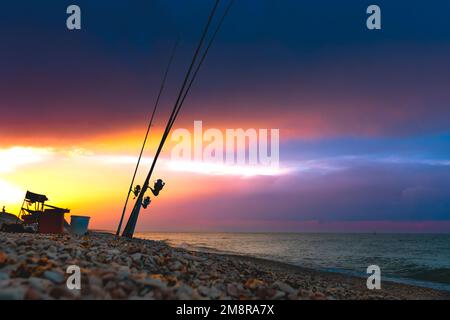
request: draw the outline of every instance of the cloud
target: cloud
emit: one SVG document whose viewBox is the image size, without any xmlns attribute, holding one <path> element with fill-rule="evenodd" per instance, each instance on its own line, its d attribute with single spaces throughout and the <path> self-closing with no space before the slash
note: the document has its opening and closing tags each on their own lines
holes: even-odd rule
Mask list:
<svg viewBox="0 0 450 320">
<path fill-rule="evenodd" d="M 420 228 L 420 223 L 426 221 L 448 221 L 450 217 L 450 175 L 448 160 L 418 159 L 402 154 L 397 156 L 376 154 L 338 155 L 322 157 L 309 155 L 307 159 L 283 161 L 279 172 L 264 171 L 268 168 L 250 168 L 192 162 L 182 163 L 172 163 L 169 158 L 162 158 L 158 166 L 158 175 L 169 179 L 166 201 L 157 201 L 151 206 L 158 216 L 144 216 L 141 228 L 154 225 L 156 218 L 159 226 L 171 227 L 173 218 L 180 224 L 189 225 L 190 221 L 204 221 L 204 225 L 239 229 L 253 224 L 261 230 L 265 226 L 268 231 L 276 220 L 280 229 L 282 225 L 300 226 L 309 221 L 315 221 L 320 224 L 335 221 L 351 226 L 363 221 L 370 222 L 385 221 L 378 226 L 388 226 L 388 221 L 399 224 L 403 221 L 418 222 L 413 228 Z M 126 181 L 134 166 L 137 157 L 118 153 L 100 154 L 78 147 L 63 149 L 43 149 L 16 147 L 0 151 L 5 157 L 9 170 L 17 170 L 31 163 L 40 165 L 51 161 L 46 170 L 69 170 L 80 167 L 84 177 L 75 172 L 76 182 L 71 185 L 84 186 L 88 180 L 94 183 L 84 191 L 80 191 L 80 200 L 91 194 L 82 194 L 99 188 L 96 183 L 100 184 L 108 182 L 102 177 L 117 173 L 113 180 L 117 181 L 119 175 Z M 7 199 L 23 197 L 23 192 L 7 181 L 3 181 L 2 188 Z M 111 207 L 120 204 L 110 198 L 111 194 L 123 188 L 119 182 L 109 189 L 100 202 L 111 202 Z M 145 157 L 142 163 L 147 169 L 152 159 Z M 14 161 L 28 155 L 28 162 Z M 183 211 L 178 208 L 183 203 Z M 53 164 L 62 163 L 60 167 Z"/>
<path fill-rule="evenodd" d="M 16 204 L 23 200 L 25 193 L 25 191 L 18 187 L 12 184 L 7 181 L 0 179 L 0 204 L 4 205 L 5 204 Z"/>
<path fill-rule="evenodd" d="M 22 147 L 10 147 L 12 148 L 0 149 L 0 173 L 6 173 L 14 171 L 20 167 L 45 161 L 51 158 L 53 154 L 53 150 L 50 148 L 44 148 Z"/>
<path fill-rule="evenodd" d="M 249 182 L 241 180 L 232 180 L 232 188 L 221 189 L 220 185 L 227 185 L 230 181 L 218 178 L 210 182 L 209 187 L 211 191 L 207 197 L 190 197 L 183 200 L 183 216 L 194 221 L 219 221 L 226 220 L 233 223 L 236 228 L 248 222 L 258 220 L 262 224 L 266 221 L 267 230 L 270 230 L 270 221 L 317 221 L 321 222 L 338 221 L 344 222 L 373 221 L 418 221 L 440 220 L 448 221 L 450 217 L 450 173 L 447 166 L 433 166 L 418 164 L 413 165 L 360 163 L 349 168 L 325 173 L 311 172 L 299 172 L 293 175 L 270 177 L 256 177 Z M 176 212 L 175 203 L 164 203 L 157 212 Z"/>
<path fill-rule="evenodd" d="M 284 168 L 261 165 L 237 165 L 221 163 L 214 163 L 190 161 L 177 161 L 165 160 L 165 167 L 172 171 L 195 173 L 209 175 L 227 175 L 247 177 L 260 176 L 273 176 L 287 174 L 293 169 L 288 168 Z"/>
<path fill-rule="evenodd" d="M 87 163 L 99 163 L 110 166 L 133 166 L 137 163 L 138 157 L 124 154 L 99 154 L 91 150 L 79 147 L 63 148 L 39 148 L 19 146 L 15 147 L 0 149 L 0 173 L 7 173 L 15 171 L 23 166 L 40 163 L 57 159 L 61 160 L 66 159 L 77 161 L 81 160 Z M 222 175 L 243 176 L 248 177 L 262 175 L 278 175 L 290 173 L 294 168 L 281 168 L 262 165 L 237 165 L 221 163 L 214 163 L 190 161 L 174 161 L 169 158 L 161 158 L 158 163 L 162 168 L 169 171 L 201 174 L 208 175 Z M 141 160 L 141 166 L 148 166 L 153 162 L 153 157 L 143 157 Z"/>
</svg>

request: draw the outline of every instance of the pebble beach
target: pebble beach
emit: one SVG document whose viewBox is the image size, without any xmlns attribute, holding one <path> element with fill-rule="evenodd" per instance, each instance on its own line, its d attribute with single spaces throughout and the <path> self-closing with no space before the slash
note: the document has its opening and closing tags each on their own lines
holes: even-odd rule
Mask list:
<svg viewBox="0 0 450 320">
<path fill-rule="evenodd" d="M 367 290 L 366 279 L 338 274 L 312 270 L 277 262 L 249 257 L 197 252 L 172 247 L 162 241 L 135 239 L 117 239 L 109 233 L 92 232 L 82 237 L 68 234 L 54 235 L 7 233 L 0 232 L 0 299 L 137 299 L 155 300 L 164 299 L 222 299 L 226 300 L 251 299 L 327 300 L 380 299 L 450 299 L 450 292 L 406 285 L 384 281 L 380 290 Z M 81 273 L 81 288 L 69 290 L 66 283 L 70 274 L 65 271 L 71 265 L 79 266 Z"/>
</svg>

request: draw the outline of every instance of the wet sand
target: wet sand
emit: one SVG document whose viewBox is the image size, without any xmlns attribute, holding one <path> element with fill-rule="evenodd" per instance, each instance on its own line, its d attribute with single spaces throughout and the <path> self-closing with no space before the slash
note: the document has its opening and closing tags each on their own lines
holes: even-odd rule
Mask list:
<svg viewBox="0 0 450 320">
<path fill-rule="evenodd" d="M 383 281 L 381 290 L 367 290 L 366 279 L 333 273 L 322 272 L 273 261 L 248 257 L 196 252 L 171 247 L 164 242 L 138 239 L 115 239 L 113 235 L 105 233 L 91 232 L 88 236 L 19 234 L 5 233 L 0 232 L 0 299 L 201 299 L 290 299 L 294 300 L 351 299 L 450 299 L 450 292 L 442 291 Z M 68 290 L 66 283 L 70 274 L 65 272 L 70 265 L 79 266 L 81 271 L 81 290 Z"/>
</svg>

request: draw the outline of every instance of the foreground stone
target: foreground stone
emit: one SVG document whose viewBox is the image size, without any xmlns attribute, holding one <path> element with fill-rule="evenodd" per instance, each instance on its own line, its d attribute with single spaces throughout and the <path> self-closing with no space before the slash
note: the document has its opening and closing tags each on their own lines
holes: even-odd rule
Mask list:
<svg viewBox="0 0 450 320">
<path fill-rule="evenodd" d="M 382 290 L 371 291 L 366 288 L 364 279 L 310 270 L 275 262 L 247 257 L 240 257 L 188 251 L 183 249 L 170 247 L 165 242 L 135 239 L 115 239 L 112 235 L 104 233 L 92 233 L 88 236 L 16 234 L 0 232 L 0 299 L 258 299 L 282 299 L 303 300 L 342 299 L 450 299 L 450 293 L 428 289 L 384 282 Z M 68 290 L 66 283 L 69 275 L 65 272 L 70 265 L 78 265 L 81 271 L 81 290 Z"/>
</svg>

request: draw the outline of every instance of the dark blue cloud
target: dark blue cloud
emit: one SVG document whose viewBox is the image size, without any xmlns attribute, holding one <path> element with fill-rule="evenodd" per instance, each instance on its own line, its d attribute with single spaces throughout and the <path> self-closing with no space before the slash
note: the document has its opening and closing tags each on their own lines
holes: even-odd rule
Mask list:
<svg viewBox="0 0 450 320">
<path fill-rule="evenodd" d="M 282 151 L 282 160 L 286 161 L 299 160 L 309 160 L 357 157 L 363 158 L 367 160 L 379 160 L 400 159 L 406 162 L 409 161 L 425 162 L 426 160 L 435 161 L 450 160 L 450 134 L 444 134 L 442 135 L 423 135 L 404 137 L 357 138 L 357 137 L 328 138 L 303 140 L 289 140 L 282 143 L 280 147 Z"/>
<path fill-rule="evenodd" d="M 253 178 L 252 183 L 255 186 L 248 191 L 211 195 L 205 199 L 194 198 L 185 200 L 183 204 L 183 211 L 186 215 L 196 219 L 219 219 L 259 221 L 401 221 L 448 221 L 450 217 L 450 173 L 449 166 L 441 166 L 421 164 L 397 164 L 365 162 L 359 162 L 346 169 L 327 172 L 304 172 L 293 175 L 275 177 Z M 238 187 L 241 182 L 235 180 L 234 184 Z"/>
</svg>

